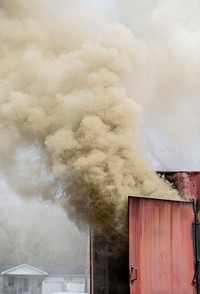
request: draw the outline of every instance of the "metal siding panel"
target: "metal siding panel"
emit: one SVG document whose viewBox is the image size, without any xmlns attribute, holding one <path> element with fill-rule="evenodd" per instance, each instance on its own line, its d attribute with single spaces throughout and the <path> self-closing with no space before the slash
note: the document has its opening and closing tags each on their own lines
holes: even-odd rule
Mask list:
<svg viewBox="0 0 200 294">
<path fill-rule="evenodd" d="M 139 198 L 133 197 L 129 199 L 129 260 L 130 264 L 136 267 L 138 271 L 138 280 L 130 284 L 131 294 L 178 294 L 176 293 L 187 294 L 194 293 L 191 284 L 194 272 L 193 257 L 192 230 L 193 212 L 191 203 L 187 203 Z"/>
<path fill-rule="evenodd" d="M 194 197 L 200 200 L 200 172 L 173 172 L 167 173 L 169 172 L 164 173 L 163 171 L 163 173 L 168 181 L 174 184 L 174 185 L 178 191 L 184 193 L 182 194 L 186 194 L 191 197 Z"/>
<path fill-rule="evenodd" d="M 199 173 L 195 172 L 197 173 L 192 173 L 187 175 L 189 176 L 191 185 L 190 190 L 192 192 L 190 192 L 192 196 L 200 200 L 200 173 L 198 172 Z"/>
</svg>

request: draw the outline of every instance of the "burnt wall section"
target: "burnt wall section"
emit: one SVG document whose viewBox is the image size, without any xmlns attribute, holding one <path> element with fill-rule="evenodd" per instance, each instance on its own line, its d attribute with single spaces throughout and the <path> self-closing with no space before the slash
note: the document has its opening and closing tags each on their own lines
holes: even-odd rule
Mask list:
<svg viewBox="0 0 200 294">
<path fill-rule="evenodd" d="M 93 236 L 93 266 L 94 288 L 94 294 L 124 294 L 129 293 L 129 261 L 128 246 L 128 242 L 124 242 L 123 248 L 116 252 L 115 247 L 115 241 L 113 238 L 113 243 L 108 245 L 103 238 Z"/>
</svg>

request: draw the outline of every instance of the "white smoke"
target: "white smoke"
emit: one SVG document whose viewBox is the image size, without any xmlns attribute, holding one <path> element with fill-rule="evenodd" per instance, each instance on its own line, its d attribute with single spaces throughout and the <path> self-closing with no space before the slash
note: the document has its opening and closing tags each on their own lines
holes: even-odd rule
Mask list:
<svg viewBox="0 0 200 294">
<path fill-rule="evenodd" d="M 62 185 L 66 196 L 64 204 L 70 216 L 80 224 L 85 219 L 97 227 L 102 227 L 102 220 L 121 229 L 126 218 L 127 196 L 133 194 L 155 197 L 179 199 L 179 195 L 153 173 L 146 162 L 141 159 L 137 128 L 140 122 L 141 105 L 150 109 L 154 95 L 160 96 L 164 92 L 163 106 L 169 100 L 164 98 L 172 92 L 179 80 L 180 68 L 175 69 L 177 80 L 170 76 L 177 55 L 167 55 L 159 42 L 149 42 L 135 34 L 122 24 L 108 21 L 104 15 L 83 9 L 69 8 L 59 16 L 47 6 L 40 10 L 38 2 L 30 1 L 1 1 L 0 40 L 0 52 L 2 57 L 0 61 L 0 107 L 1 137 L 2 143 L 0 149 L 2 172 L 18 194 L 29 196 L 37 194 L 36 189 L 44 197 L 52 197 L 56 193 L 53 187 Z M 18 179 L 21 173 L 17 171 L 20 161 L 24 162 L 24 155 L 20 158 L 19 154 L 29 147 L 38 149 L 40 154 L 45 154 L 27 162 L 31 172 L 37 173 L 38 179 L 30 180 L 30 188 Z M 157 65 L 163 58 L 168 70 L 157 71 Z M 25 166 L 26 175 L 25 179 L 29 184 L 29 172 Z M 132 96 L 127 95 L 126 87 Z M 166 74 L 168 83 L 164 83 Z M 53 174 L 48 174 L 51 169 Z M 33 8 L 37 3 L 37 9 Z"/>
<path fill-rule="evenodd" d="M 153 165 L 156 170 L 199 170 L 200 159 L 199 154 L 199 114 L 200 86 L 199 82 L 200 74 L 200 21 L 199 17 L 200 9 L 200 2 L 195 0 L 157 1 L 126 1 L 116 1 L 118 13 L 118 19 L 126 24 L 132 31 L 135 37 L 143 42 L 145 48 L 146 54 L 137 71 L 135 71 L 126 84 L 129 92 L 142 107 L 144 111 L 143 116 L 142 132 L 143 132 L 146 148 Z"/>
</svg>

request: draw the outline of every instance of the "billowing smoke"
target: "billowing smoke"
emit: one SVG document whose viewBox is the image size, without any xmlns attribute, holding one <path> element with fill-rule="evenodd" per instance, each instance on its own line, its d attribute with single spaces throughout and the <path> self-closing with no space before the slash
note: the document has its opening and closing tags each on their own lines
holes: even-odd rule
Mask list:
<svg viewBox="0 0 200 294">
<path fill-rule="evenodd" d="M 145 48 L 145 53 L 143 61 L 126 82 L 127 89 L 133 95 L 135 100 L 140 103 L 143 109 L 143 118 L 142 129 L 144 136 L 146 149 L 152 162 L 153 166 L 156 170 L 199 170 L 200 159 L 199 154 L 199 132 L 200 118 L 199 114 L 200 88 L 200 20 L 199 16 L 200 10 L 200 3 L 196 0 L 185 0 L 149 1 L 126 0 L 122 1 L 115 1 L 117 6 L 118 19 L 127 25 L 132 31 L 135 37 L 143 41 Z"/>
<path fill-rule="evenodd" d="M 139 97 L 128 97 L 125 86 L 128 75 L 133 77 L 135 72 L 139 72 L 141 65 L 148 59 L 146 47 L 143 41 L 133 35 L 130 30 L 122 24 L 115 22 L 110 22 L 103 16 L 98 13 L 92 14 L 85 10 L 67 9 L 67 13 L 58 18 L 51 10 L 48 17 L 47 11 L 34 8 L 38 1 L 12 0 L 1 1 L 0 36 L 0 100 L 1 144 L 0 148 L 1 162 L 1 172 L 18 193 L 28 196 L 38 194 L 50 199 L 55 193 L 53 186 L 61 187 L 62 193 L 65 198 L 63 204 L 72 218 L 78 223 L 87 221 L 98 229 L 106 224 L 119 230 L 123 228 L 126 217 L 127 201 L 127 195 L 140 195 L 154 197 L 179 199 L 179 195 L 154 173 L 150 169 L 147 163 L 140 157 L 140 144 L 137 131 L 141 115 L 141 109 L 134 99 Z M 40 155 L 30 162 L 30 170 L 26 168 L 26 190 L 23 181 L 18 181 L 18 169 L 23 162 L 23 154 L 27 154 L 29 148 L 37 149 Z M 39 178 L 37 185 L 29 185 L 29 171 L 33 171 Z M 34 169 L 34 163 L 41 168 Z M 133 85 L 140 81 L 133 80 Z M 34 191 L 39 186 L 39 192 Z M 15 173 L 11 171 L 14 166 Z M 43 166 L 44 172 L 40 171 Z"/>
</svg>

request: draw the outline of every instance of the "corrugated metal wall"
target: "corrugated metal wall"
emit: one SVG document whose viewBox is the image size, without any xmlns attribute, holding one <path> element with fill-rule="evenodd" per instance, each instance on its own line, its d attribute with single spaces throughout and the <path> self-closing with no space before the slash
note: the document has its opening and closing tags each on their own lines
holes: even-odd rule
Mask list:
<svg viewBox="0 0 200 294">
<path fill-rule="evenodd" d="M 194 265 L 192 233 L 193 211 L 192 203 L 169 201 L 143 198 L 129 197 L 129 251 L 130 273 L 132 282 L 130 284 L 131 294 L 189 294 L 195 293 L 194 288 L 191 284 L 194 273 Z M 137 280 L 133 281 L 137 276 Z"/>
</svg>

